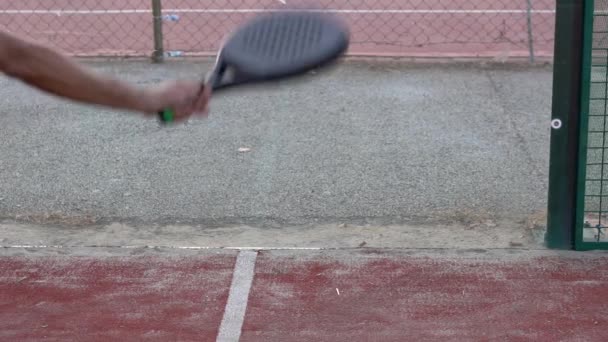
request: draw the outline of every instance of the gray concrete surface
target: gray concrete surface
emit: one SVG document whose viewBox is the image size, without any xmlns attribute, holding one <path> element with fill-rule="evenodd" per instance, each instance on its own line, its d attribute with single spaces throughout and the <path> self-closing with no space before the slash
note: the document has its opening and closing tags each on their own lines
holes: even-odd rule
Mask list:
<svg viewBox="0 0 608 342">
<path fill-rule="evenodd" d="M 64 102 L 6 78 L 0 78 L 0 198 L 0 217 L 6 222 L 18 221 L 39 224 L 79 225 L 120 223 L 132 225 L 193 225 L 203 230 L 240 224 L 262 229 L 270 227 L 337 224 L 374 225 L 442 225 L 456 223 L 468 228 L 479 226 L 497 227 L 495 222 L 522 228 L 530 216 L 542 213 L 546 205 L 551 87 L 551 67 L 385 64 L 352 61 L 329 73 L 313 75 L 305 81 L 218 95 L 212 102 L 210 118 L 170 128 L 160 128 L 155 120 L 145 120 L 134 114 Z M 175 76 L 198 77 L 197 73 L 210 67 L 209 63 L 182 62 L 157 65 L 135 61 L 90 63 L 97 70 L 145 85 Z M 238 152 L 241 147 L 249 148 L 250 152 Z"/>
</svg>

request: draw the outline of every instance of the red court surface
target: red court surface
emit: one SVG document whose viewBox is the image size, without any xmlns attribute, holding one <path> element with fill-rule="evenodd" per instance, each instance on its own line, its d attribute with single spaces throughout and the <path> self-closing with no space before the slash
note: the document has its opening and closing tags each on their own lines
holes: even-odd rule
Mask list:
<svg viewBox="0 0 608 342">
<path fill-rule="evenodd" d="M 336 0 L 315 0 L 315 9 L 335 13 L 344 19 L 351 28 L 353 41 L 348 54 L 359 55 L 423 57 L 529 56 L 531 41 L 536 56 L 552 56 L 554 35 L 555 1 L 551 0 L 500 0 L 480 1 L 454 0 L 450 1 Z M 85 56 L 110 55 L 149 56 L 154 50 L 151 0 L 122 0 L 82 1 L 56 0 L 43 2 L 35 0 L 0 0 L 0 27 L 55 46 L 71 54 Z M 254 0 L 232 1 L 210 0 L 163 0 L 163 15 L 175 15 L 176 20 L 165 20 L 163 26 L 165 51 L 182 51 L 186 55 L 211 55 L 215 53 L 224 37 L 241 23 L 262 11 L 280 9 L 283 5 L 277 0 Z M 285 0 L 289 4 L 298 4 L 292 0 Z"/>
<path fill-rule="evenodd" d="M 136 340 L 159 341 L 213 341 L 217 334 L 230 286 L 235 254 L 222 253 L 218 255 L 208 254 L 199 257 L 117 256 L 105 257 L 75 256 L 20 256 L 0 258 L 0 341 L 132 341 Z"/>
<path fill-rule="evenodd" d="M 105 341 L 109 340 L 184 341 L 556 341 L 608 341 L 608 301 L 603 294 L 608 283 L 608 256 L 604 253 L 558 253 L 546 251 L 453 251 L 439 250 L 369 251 L 365 250 L 319 251 L 247 251 L 255 273 L 246 285 L 246 263 L 235 263 L 236 251 L 152 251 L 115 255 L 110 252 L 80 252 L 79 256 L 67 249 L 28 251 L 6 248 L 0 260 L 0 339 L 8 341 Z M 218 331 L 224 329 L 241 337 L 217 339 Z M 238 310 L 242 310 L 244 322 L 238 320 Z"/>
</svg>

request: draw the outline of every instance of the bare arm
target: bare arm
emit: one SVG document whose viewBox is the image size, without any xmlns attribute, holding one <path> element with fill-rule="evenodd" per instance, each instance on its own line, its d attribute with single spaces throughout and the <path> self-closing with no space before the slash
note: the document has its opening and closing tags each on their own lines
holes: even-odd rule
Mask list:
<svg viewBox="0 0 608 342">
<path fill-rule="evenodd" d="M 139 111 L 147 111 L 151 108 L 145 108 L 143 91 L 135 88 L 123 82 L 97 75 L 79 65 L 69 58 L 45 46 L 18 39 L 0 30 L 0 68 L 7 75 L 21 80 L 30 85 L 55 95 L 86 103 L 103 105 Z"/>
<path fill-rule="evenodd" d="M 206 107 L 209 96 L 208 92 L 201 94 L 199 85 L 194 82 L 182 81 L 170 83 L 160 87 L 141 89 L 119 80 L 97 74 L 81 66 L 68 57 L 46 46 L 18 38 L 0 29 L 0 71 L 11 77 L 18 79 L 32 86 L 49 93 L 65 98 L 83 103 L 107 106 L 152 114 L 161 109 L 169 106 L 181 111 L 181 116 L 186 117 L 195 112 L 206 112 Z"/>
</svg>

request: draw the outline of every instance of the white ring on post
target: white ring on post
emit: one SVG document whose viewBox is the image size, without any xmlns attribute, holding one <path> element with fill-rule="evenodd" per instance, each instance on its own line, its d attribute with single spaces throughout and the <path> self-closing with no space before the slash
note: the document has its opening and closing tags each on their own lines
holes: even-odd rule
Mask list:
<svg viewBox="0 0 608 342">
<path fill-rule="evenodd" d="M 551 127 L 554 129 L 560 129 L 562 127 L 562 123 L 561 120 L 557 119 L 555 119 L 551 121 Z"/>
</svg>

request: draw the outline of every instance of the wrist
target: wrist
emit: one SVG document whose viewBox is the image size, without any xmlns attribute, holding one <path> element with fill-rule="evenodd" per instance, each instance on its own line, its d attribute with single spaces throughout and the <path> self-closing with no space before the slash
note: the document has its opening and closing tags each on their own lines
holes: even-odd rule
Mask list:
<svg viewBox="0 0 608 342">
<path fill-rule="evenodd" d="M 129 100 L 127 100 L 127 106 L 132 110 L 145 113 L 155 113 L 158 109 L 155 104 L 155 96 L 150 90 L 146 89 L 140 89 L 134 88 L 129 93 Z"/>
<path fill-rule="evenodd" d="M 103 77 L 97 77 L 99 90 L 97 93 L 98 99 L 93 102 L 96 103 L 122 109 L 139 112 L 149 112 L 150 108 L 149 101 L 150 97 L 145 90 L 117 79 L 101 76 Z"/>
</svg>

